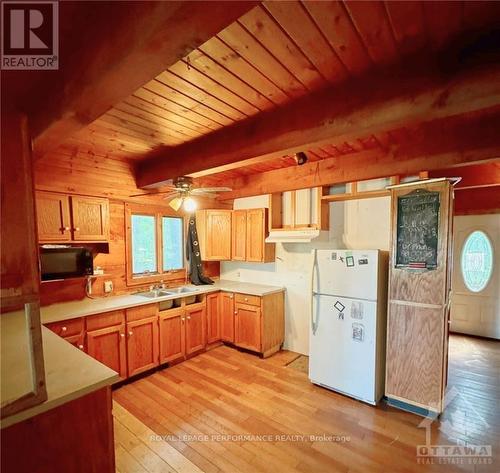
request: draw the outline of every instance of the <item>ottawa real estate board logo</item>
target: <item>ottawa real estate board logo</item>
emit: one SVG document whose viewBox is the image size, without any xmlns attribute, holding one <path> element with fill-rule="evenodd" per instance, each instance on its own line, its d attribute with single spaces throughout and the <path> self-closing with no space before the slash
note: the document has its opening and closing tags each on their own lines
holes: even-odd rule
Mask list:
<svg viewBox="0 0 500 473">
<path fill-rule="evenodd" d="M 1 69 L 8 70 L 57 70 L 59 65 L 58 36 L 59 29 L 58 20 L 58 2 L 41 1 L 37 2 L 11 1 L 1 1 Z"/>
</svg>

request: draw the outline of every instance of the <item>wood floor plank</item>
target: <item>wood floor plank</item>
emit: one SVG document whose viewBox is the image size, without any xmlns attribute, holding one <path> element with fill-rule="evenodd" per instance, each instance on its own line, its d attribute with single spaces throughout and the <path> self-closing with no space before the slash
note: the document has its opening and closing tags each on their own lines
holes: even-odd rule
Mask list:
<svg viewBox="0 0 500 473">
<path fill-rule="evenodd" d="M 222 346 L 114 390 L 115 439 L 117 452 L 117 472 L 226 473 L 309 473 L 462 472 L 478 473 L 498 471 L 498 462 L 488 465 L 418 464 L 415 447 L 425 444 L 425 429 L 418 427 L 423 418 L 389 407 L 383 403 L 376 408 L 311 384 L 306 374 L 285 366 L 297 356 L 291 352 L 281 352 L 267 360 L 226 346 Z M 457 440 L 463 443 L 493 445 L 494 456 L 500 449 L 499 379 L 500 369 L 500 344 L 453 335 L 450 339 L 450 368 L 448 390 L 453 396 L 442 417 L 431 425 L 432 443 L 443 445 L 455 444 Z M 449 424 L 458 430 L 454 438 L 447 437 L 446 428 Z M 327 436 L 348 437 L 343 441 L 335 441 Z M 153 441 L 153 435 L 166 437 Z"/>
</svg>

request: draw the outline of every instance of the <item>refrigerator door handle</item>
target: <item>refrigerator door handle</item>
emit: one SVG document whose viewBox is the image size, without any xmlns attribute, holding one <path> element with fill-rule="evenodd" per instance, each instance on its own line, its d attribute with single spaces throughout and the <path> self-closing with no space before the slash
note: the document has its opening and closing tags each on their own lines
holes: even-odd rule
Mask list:
<svg viewBox="0 0 500 473">
<path fill-rule="evenodd" d="M 311 273 L 311 301 L 310 305 L 311 323 L 311 327 L 313 335 L 316 333 L 317 327 L 317 321 L 315 321 L 315 307 L 314 300 L 316 295 L 315 286 L 315 275 L 317 267 L 317 251 L 315 248 L 313 251 L 313 261 Z M 317 310 L 317 303 L 316 308 Z"/>
</svg>

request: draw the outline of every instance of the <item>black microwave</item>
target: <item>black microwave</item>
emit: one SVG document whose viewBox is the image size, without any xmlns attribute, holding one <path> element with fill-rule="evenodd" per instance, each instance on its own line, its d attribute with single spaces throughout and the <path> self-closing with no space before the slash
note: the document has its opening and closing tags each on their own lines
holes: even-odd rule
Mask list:
<svg viewBox="0 0 500 473">
<path fill-rule="evenodd" d="M 62 247 L 40 247 L 40 257 L 41 277 L 42 281 L 70 278 L 93 275 L 93 255 L 87 248 L 81 247 Z"/>
</svg>

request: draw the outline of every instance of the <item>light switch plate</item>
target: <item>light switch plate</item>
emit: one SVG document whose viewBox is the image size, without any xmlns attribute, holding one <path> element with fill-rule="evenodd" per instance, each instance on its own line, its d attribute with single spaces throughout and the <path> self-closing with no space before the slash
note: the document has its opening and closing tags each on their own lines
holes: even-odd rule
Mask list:
<svg viewBox="0 0 500 473">
<path fill-rule="evenodd" d="M 104 281 L 104 291 L 105 293 L 109 293 L 113 291 L 113 282 L 111 281 Z"/>
</svg>

